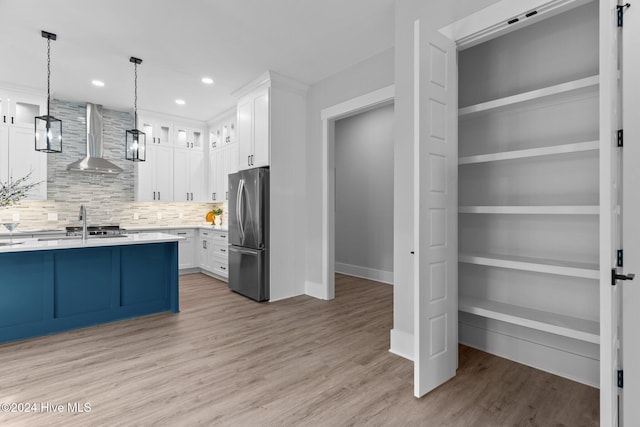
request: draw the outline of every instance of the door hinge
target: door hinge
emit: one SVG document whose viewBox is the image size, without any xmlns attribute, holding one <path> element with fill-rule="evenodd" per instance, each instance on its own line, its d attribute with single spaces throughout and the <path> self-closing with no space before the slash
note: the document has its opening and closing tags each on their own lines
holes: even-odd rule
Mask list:
<svg viewBox="0 0 640 427">
<path fill-rule="evenodd" d="M 619 129 L 617 132 L 617 146 L 619 147 L 623 147 L 623 129 Z"/>
<path fill-rule="evenodd" d="M 623 388 L 623 370 L 617 370 L 617 384 L 618 388 Z"/>
<path fill-rule="evenodd" d="M 623 250 L 617 250 L 617 254 L 616 258 L 617 262 L 616 263 L 617 267 L 623 267 Z"/>
<path fill-rule="evenodd" d="M 631 3 L 627 3 L 623 5 L 617 5 L 617 26 L 619 27 L 623 27 L 623 19 L 624 9 L 629 8 Z"/>
</svg>

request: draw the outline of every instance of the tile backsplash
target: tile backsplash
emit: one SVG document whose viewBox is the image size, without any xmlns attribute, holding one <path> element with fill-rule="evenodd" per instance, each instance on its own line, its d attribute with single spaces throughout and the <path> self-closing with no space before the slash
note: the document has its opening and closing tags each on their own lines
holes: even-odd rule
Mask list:
<svg viewBox="0 0 640 427">
<path fill-rule="evenodd" d="M 131 113 L 105 109 L 103 111 L 104 127 L 103 131 L 104 145 L 104 158 L 123 168 L 123 172 L 116 176 L 71 172 L 66 170 L 67 165 L 85 156 L 86 148 L 86 104 L 52 100 L 52 114 L 63 121 L 63 153 L 47 155 L 47 201 L 24 201 L 18 205 L 0 210 L 0 222 L 10 222 L 16 213 L 19 217 L 19 230 L 59 229 L 69 225 L 80 225 L 78 218 L 79 208 L 83 203 L 87 208 L 88 223 L 92 225 L 118 224 L 124 227 L 167 225 L 197 225 L 205 223 L 206 213 L 214 208 L 221 207 L 223 211 L 223 225 L 227 222 L 227 204 L 197 203 L 154 203 L 134 201 L 134 163 L 124 160 L 124 142 L 125 130 L 133 128 L 133 119 Z"/>
</svg>

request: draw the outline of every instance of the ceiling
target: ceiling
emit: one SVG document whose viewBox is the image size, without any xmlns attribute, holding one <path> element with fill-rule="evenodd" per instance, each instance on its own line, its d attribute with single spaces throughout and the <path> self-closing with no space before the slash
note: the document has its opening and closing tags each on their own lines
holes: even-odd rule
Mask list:
<svg viewBox="0 0 640 427">
<path fill-rule="evenodd" d="M 62 100 L 97 103 L 109 108 L 127 111 L 132 110 L 134 93 L 134 65 L 128 61 L 131 55 L 144 60 L 138 67 L 138 109 L 155 111 L 200 120 L 207 120 L 232 107 L 236 101 L 230 94 L 268 69 L 294 78 L 306 84 L 312 84 L 393 46 L 394 38 L 394 0 L 51 0 L 0 0 L 0 50 L 1 54 L 0 81 L 46 91 L 46 40 L 41 37 L 40 30 L 56 33 L 59 38 L 51 44 L 52 76 L 52 97 Z M 206 75 L 216 82 L 208 87 L 200 81 Z M 99 88 L 90 83 L 95 79 L 103 80 L 106 86 Z M 185 99 L 186 105 L 176 106 L 175 99 Z"/>
</svg>

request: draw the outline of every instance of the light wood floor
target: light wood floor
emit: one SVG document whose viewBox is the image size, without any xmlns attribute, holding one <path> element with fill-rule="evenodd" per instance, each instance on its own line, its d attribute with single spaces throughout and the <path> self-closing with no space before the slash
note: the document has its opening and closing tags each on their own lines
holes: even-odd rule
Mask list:
<svg viewBox="0 0 640 427">
<path fill-rule="evenodd" d="M 389 331 L 392 326 L 392 286 L 337 275 L 335 300 L 330 302 L 304 297 L 273 303 L 259 304 L 228 291 L 226 284 L 199 274 L 180 277 L 181 314 L 154 315 L 0 346 L 0 402 L 48 402 L 65 405 L 69 402 L 91 403 L 91 413 L 0 413 L 0 425 L 57 426 L 117 425 L 342 426 L 346 425 L 401 426 L 594 426 L 598 418 L 598 390 L 465 347 L 460 347 L 460 366 L 457 377 L 422 399 L 412 397 L 412 363 L 388 352 Z"/>
</svg>

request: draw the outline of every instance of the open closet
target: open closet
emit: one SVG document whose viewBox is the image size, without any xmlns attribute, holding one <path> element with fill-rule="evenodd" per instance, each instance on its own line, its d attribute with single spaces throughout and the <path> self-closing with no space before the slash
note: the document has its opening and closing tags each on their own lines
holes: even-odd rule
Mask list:
<svg viewBox="0 0 640 427">
<path fill-rule="evenodd" d="M 458 52 L 458 185 L 459 203 L 458 230 L 459 342 L 594 386 L 598 385 L 599 367 L 599 185 L 598 2 L 584 5 Z"/>
<path fill-rule="evenodd" d="M 621 73 L 619 69 L 619 23 L 626 7 L 613 0 L 527 0 L 498 2 L 437 31 L 428 26 L 428 16 L 414 21 L 411 63 L 413 79 L 413 202 L 414 394 L 419 397 L 456 375 L 458 342 L 601 389 L 600 410 L 603 425 L 614 424 L 618 413 L 618 370 L 620 366 L 620 280 L 625 280 L 617 253 L 621 246 L 620 196 L 621 192 L 619 134 L 621 127 Z M 399 110 L 406 105 L 398 98 Z"/>
</svg>

